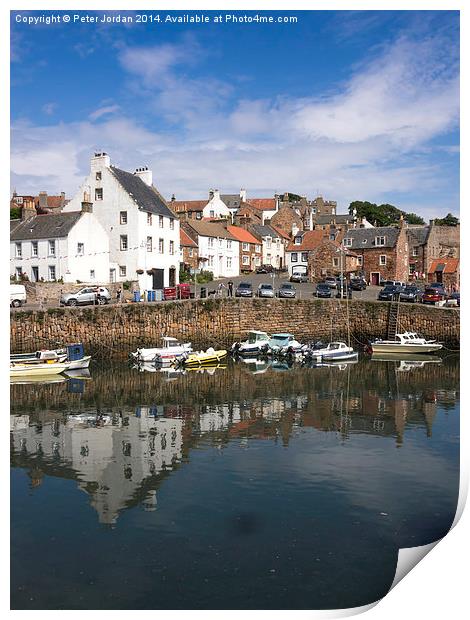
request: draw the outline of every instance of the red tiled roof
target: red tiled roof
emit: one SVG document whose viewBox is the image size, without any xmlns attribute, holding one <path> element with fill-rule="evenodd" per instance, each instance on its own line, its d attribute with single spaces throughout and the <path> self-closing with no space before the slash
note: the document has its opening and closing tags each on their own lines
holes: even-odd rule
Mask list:
<svg viewBox="0 0 470 620">
<path fill-rule="evenodd" d="M 307 231 L 302 234 L 302 244 L 295 244 L 293 240 L 287 245 L 286 251 L 305 251 L 312 250 L 319 246 L 325 238 L 324 231 L 316 229 L 312 231 Z"/>
<path fill-rule="evenodd" d="M 197 243 L 190 238 L 189 235 L 180 228 L 180 243 L 183 247 L 184 246 L 198 247 Z"/>
<path fill-rule="evenodd" d="M 169 203 L 174 211 L 178 212 L 197 211 L 202 211 L 204 207 L 208 204 L 209 200 L 192 200 L 188 201 L 172 201 Z"/>
<path fill-rule="evenodd" d="M 247 200 L 247 204 L 248 204 L 257 209 L 262 210 L 275 210 L 276 206 L 276 198 L 262 198 L 258 199 L 255 198 Z"/>
<path fill-rule="evenodd" d="M 431 264 L 429 270 L 430 275 L 435 272 L 438 265 L 445 265 L 443 273 L 454 273 L 458 270 L 459 264 L 459 259 L 453 258 L 442 258 L 438 259 L 434 259 Z"/>
<path fill-rule="evenodd" d="M 254 237 L 250 232 L 243 228 L 229 225 L 227 228 L 231 234 L 239 240 L 246 243 L 250 243 L 260 245 L 259 240 Z"/>
<path fill-rule="evenodd" d="M 268 225 L 275 230 L 279 235 L 286 239 L 290 239 L 291 236 L 285 232 L 285 231 L 271 223 Z"/>
</svg>

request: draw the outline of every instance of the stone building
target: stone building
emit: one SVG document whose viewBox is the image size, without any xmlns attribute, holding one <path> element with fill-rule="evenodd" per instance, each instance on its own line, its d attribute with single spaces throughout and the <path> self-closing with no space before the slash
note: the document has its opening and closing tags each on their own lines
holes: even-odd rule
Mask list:
<svg viewBox="0 0 470 620">
<path fill-rule="evenodd" d="M 323 279 L 327 276 L 337 276 L 342 273 L 347 277 L 361 269 L 356 253 L 344 247 L 336 241 L 328 239 L 323 239 L 320 244 L 308 253 L 308 275 L 310 281 L 318 281 Z"/>
<path fill-rule="evenodd" d="M 294 234 L 294 238 L 287 246 L 285 251 L 286 261 L 286 266 L 288 271 L 290 277 L 294 271 L 308 273 L 308 266 L 309 256 L 326 238 L 322 230 L 304 231 L 299 230 Z"/>
<path fill-rule="evenodd" d="M 428 271 L 427 278 L 429 283 L 438 282 L 443 284 L 447 291 L 458 291 L 460 288 L 460 267 L 458 258 L 439 258 L 431 261 Z"/>
<path fill-rule="evenodd" d="M 282 206 L 271 219 L 267 223 L 283 231 L 287 234 L 290 235 L 293 229 L 299 230 L 303 230 L 303 222 L 301 217 L 289 206 Z"/>
<path fill-rule="evenodd" d="M 191 220 L 201 220 L 203 217 L 203 210 L 209 200 L 199 200 L 177 201 L 173 194 L 170 205 L 181 221 L 188 219 Z"/>
<path fill-rule="evenodd" d="M 195 270 L 199 268 L 198 244 L 183 230 L 184 224 L 182 222 L 180 230 L 180 249 L 181 253 L 180 260 L 185 271 Z"/>
</svg>

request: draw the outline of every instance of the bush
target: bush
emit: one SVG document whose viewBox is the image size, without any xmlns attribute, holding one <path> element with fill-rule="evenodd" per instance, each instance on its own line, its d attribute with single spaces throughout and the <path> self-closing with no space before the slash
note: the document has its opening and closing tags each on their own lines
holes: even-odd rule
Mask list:
<svg viewBox="0 0 470 620">
<path fill-rule="evenodd" d="M 214 278 L 213 273 L 210 271 L 206 271 L 202 270 L 196 277 L 196 282 L 200 284 L 209 283 L 207 282 L 212 282 Z"/>
<path fill-rule="evenodd" d="M 130 290 L 131 286 L 131 282 L 129 281 L 124 281 L 122 285 L 123 290 L 127 290 L 126 291 Z"/>
</svg>

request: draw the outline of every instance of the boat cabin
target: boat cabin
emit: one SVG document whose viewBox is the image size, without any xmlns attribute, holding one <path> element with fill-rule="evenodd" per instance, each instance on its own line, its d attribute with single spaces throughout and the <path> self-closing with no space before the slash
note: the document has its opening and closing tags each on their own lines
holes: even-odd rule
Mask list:
<svg viewBox="0 0 470 620">
<path fill-rule="evenodd" d="M 288 346 L 295 340 L 294 335 L 286 333 L 281 333 L 277 334 L 272 334 L 270 341 L 270 346 L 275 346 L 284 347 Z"/>
<path fill-rule="evenodd" d="M 267 333 L 265 332 L 253 330 L 248 332 L 247 342 L 250 344 L 256 344 L 260 342 L 269 341 L 269 337 Z"/>
</svg>

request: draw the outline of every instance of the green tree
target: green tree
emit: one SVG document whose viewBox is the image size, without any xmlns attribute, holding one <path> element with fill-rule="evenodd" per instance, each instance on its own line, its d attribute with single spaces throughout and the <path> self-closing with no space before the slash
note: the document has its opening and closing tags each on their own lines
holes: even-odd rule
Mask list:
<svg viewBox="0 0 470 620">
<path fill-rule="evenodd" d="M 435 225 L 442 226 L 457 226 L 459 223 L 459 219 L 455 216 L 450 213 L 448 213 L 444 218 L 440 219 L 438 218 L 434 219 L 434 221 Z"/>
<path fill-rule="evenodd" d="M 21 215 L 21 207 L 13 207 L 11 208 L 10 209 L 10 220 L 15 219 L 20 219 Z"/>
<path fill-rule="evenodd" d="M 424 219 L 418 215 L 414 213 L 408 213 L 405 215 L 405 219 L 408 224 L 413 224 L 424 225 L 425 223 Z"/>
<path fill-rule="evenodd" d="M 404 212 L 393 205 L 387 203 L 379 205 L 365 201 L 354 201 L 350 203 L 349 209 L 349 213 L 352 214 L 355 208 L 358 219 L 365 217 L 371 224 L 375 224 L 378 226 L 387 226 L 399 222 L 401 215 L 405 215 Z"/>
</svg>

